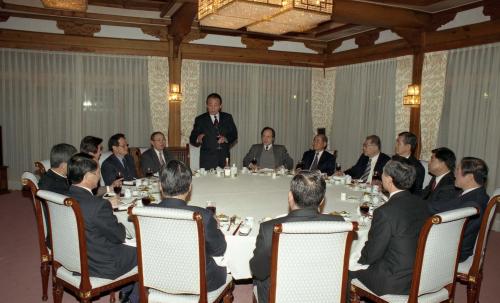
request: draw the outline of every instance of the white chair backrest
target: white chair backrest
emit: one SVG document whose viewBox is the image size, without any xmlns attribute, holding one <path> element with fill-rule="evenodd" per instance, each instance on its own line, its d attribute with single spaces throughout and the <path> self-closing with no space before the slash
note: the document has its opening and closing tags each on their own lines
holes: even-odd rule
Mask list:
<svg viewBox="0 0 500 303">
<path fill-rule="evenodd" d="M 102 164 L 108 157 L 112 155 L 112 152 L 110 151 L 106 151 L 102 153 L 100 158 L 99 161 L 99 167 L 102 168 Z M 105 183 L 101 173 L 100 184 L 100 186 L 105 186 Z"/>
<path fill-rule="evenodd" d="M 21 177 L 21 179 L 26 179 L 31 181 L 35 184 L 37 189 L 39 189 L 38 182 L 38 178 L 31 172 L 24 171 Z"/>
<path fill-rule="evenodd" d="M 429 184 L 432 177 L 429 173 L 428 168 L 428 161 L 424 160 L 420 160 L 421 163 L 425 170 L 425 175 L 423 183 L 423 187 L 421 188 L 424 188 Z"/>
<path fill-rule="evenodd" d="M 46 201 L 48 206 L 51 229 L 53 257 L 53 260 L 58 262 L 69 271 L 77 272 L 81 272 L 79 243 L 77 223 L 75 213 L 70 206 L 65 205 L 65 200 L 67 196 L 62 195 L 49 191 L 41 190 L 37 192 L 38 196 Z"/>
<path fill-rule="evenodd" d="M 149 149 L 148 147 L 141 147 L 139 148 L 141 155 L 145 152 L 145 151 Z"/>
<path fill-rule="evenodd" d="M 200 280 L 198 230 L 197 224 L 193 217 L 194 212 L 186 210 L 152 207 L 134 207 L 132 212 L 137 218 L 139 225 L 139 233 L 142 258 L 143 281 L 145 287 L 152 288 L 170 294 L 200 294 Z"/>
<path fill-rule="evenodd" d="M 466 218 L 477 214 L 477 209 L 472 207 L 468 207 L 435 214 L 441 218 L 441 222 L 432 225 L 427 236 L 423 258 L 418 296 L 440 290 L 448 284 L 453 283 L 456 272 L 457 257 L 459 253 L 459 244 L 461 240 L 462 231 Z"/>
<path fill-rule="evenodd" d="M 341 294 L 344 289 L 342 283 L 344 272 L 344 260 L 346 249 L 346 244 L 348 237 L 348 232 L 353 230 L 353 224 L 349 222 L 317 221 L 313 222 L 296 222 L 282 223 L 282 231 L 279 237 L 277 256 L 276 289 L 275 302 L 285 302 L 289 303 L 300 302 L 341 302 Z M 314 253 L 311 253 L 311 248 L 314 248 Z"/>
<path fill-rule="evenodd" d="M 190 144 L 189 146 L 190 164 L 190 168 L 193 170 L 198 170 L 200 167 L 200 148 L 198 147 L 196 147 Z"/>
<path fill-rule="evenodd" d="M 500 195 L 500 188 L 496 188 L 495 191 L 494 191 L 492 196 L 495 196 Z"/>
</svg>

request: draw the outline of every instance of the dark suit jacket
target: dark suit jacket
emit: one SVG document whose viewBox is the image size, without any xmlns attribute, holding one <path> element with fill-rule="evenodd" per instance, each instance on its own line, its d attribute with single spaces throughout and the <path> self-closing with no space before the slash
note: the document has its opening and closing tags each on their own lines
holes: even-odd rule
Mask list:
<svg viewBox="0 0 500 303">
<path fill-rule="evenodd" d="M 126 181 L 131 181 L 137 178 L 135 168 L 134 159 L 129 154 L 124 157 L 125 162 L 125 166 L 123 166 L 120 160 L 112 153 L 102 164 L 101 173 L 106 186 L 111 185 L 113 181 L 115 181 L 118 172 L 122 172 L 123 180 Z"/>
<path fill-rule="evenodd" d="M 421 196 L 424 200 L 428 201 L 428 205 L 432 205 L 435 203 L 439 203 L 440 201 L 447 200 L 454 198 L 458 195 L 460 190 L 455 187 L 455 178 L 453 172 L 449 172 L 445 175 L 444 175 L 434 189 L 432 191 L 432 187 L 437 177 L 432 176 L 430 183 L 422 190 Z"/>
<path fill-rule="evenodd" d="M 253 257 L 250 261 L 250 266 L 255 284 L 258 289 L 258 303 L 264 303 L 268 302 L 269 282 L 271 264 L 272 233 L 273 234 L 274 225 L 286 222 L 307 221 L 344 221 L 342 217 L 323 214 L 319 214 L 317 210 L 313 208 L 292 210 L 287 216 L 271 220 L 260 224 L 259 233 L 257 239 Z"/>
<path fill-rule="evenodd" d="M 40 190 L 46 190 L 54 192 L 63 195 L 67 195 L 70 186 L 68 179 L 61 176 L 56 173 L 50 168 L 41 178 L 38 185 Z"/>
<path fill-rule="evenodd" d="M 114 215 L 110 202 L 94 195 L 86 189 L 72 185 L 69 190 L 69 196 L 76 199 L 79 203 L 84 221 L 87 248 L 89 272 L 90 276 L 110 279 L 114 279 L 128 272 L 137 265 L 136 252 L 136 248 L 124 244 L 126 233 L 125 228 L 117 219 Z"/>
<path fill-rule="evenodd" d="M 215 256 L 222 256 L 226 250 L 226 242 L 224 236 L 218 227 L 217 222 L 211 212 L 204 208 L 195 206 L 187 205 L 185 201 L 173 198 L 167 198 L 157 205 L 159 207 L 182 209 L 197 212 L 201 214 L 203 220 L 205 240 L 206 258 L 206 275 L 208 291 L 213 291 L 225 284 L 227 272 L 225 267 L 221 267 L 216 264 L 213 258 Z"/>
<path fill-rule="evenodd" d="M 225 165 L 225 158 L 229 158 L 230 154 L 229 150 L 232 145 L 237 139 L 238 135 L 236 126 L 231 115 L 224 112 L 219 112 L 219 121 L 218 132 L 216 127 L 213 124 L 210 116 L 207 112 L 196 117 L 190 137 L 190 142 L 192 145 L 197 147 L 201 145 L 200 152 L 200 168 L 210 169 L 218 166 L 223 168 Z M 218 149 L 217 136 L 219 132 L 222 135 L 227 139 L 227 143 L 220 144 L 221 150 Z M 205 134 L 201 144 L 197 143 L 196 140 L 199 134 Z"/>
<path fill-rule="evenodd" d="M 343 173 L 350 175 L 352 178 L 357 179 L 361 178 L 365 170 L 368 163 L 369 157 L 364 155 L 365 154 L 361 154 L 356 163 L 356 164 L 349 169 L 348 169 Z M 374 168 L 374 175 L 376 171 L 380 177 L 381 175 L 382 177 L 383 168 L 385 165 L 390 159 L 390 157 L 384 153 L 381 152 L 378 157 L 377 161 Z"/>
<path fill-rule="evenodd" d="M 362 264 L 370 265 L 369 269 L 351 272 L 351 276 L 358 279 L 378 295 L 392 294 L 401 295 L 407 295 L 410 289 L 414 263 L 418 242 L 419 233 L 425 221 L 429 216 L 426 203 L 418 197 L 406 191 L 393 194 L 387 203 L 375 210 L 367 241 L 358 262 Z"/>
<path fill-rule="evenodd" d="M 159 158 L 154 148 L 151 148 L 147 150 L 142 154 L 141 155 L 141 168 L 144 175 L 146 175 L 148 168 L 151 169 L 151 173 L 155 173 L 159 171 L 161 166 Z M 163 150 L 163 156 L 166 163 L 170 162 L 169 161 L 174 159 L 173 155 L 166 149 Z"/>
<path fill-rule="evenodd" d="M 456 197 L 456 198 L 443 201 L 439 201 L 439 203 L 433 203 L 430 207 L 432 215 L 433 214 L 446 211 L 470 206 L 478 208 L 480 212 L 477 216 L 470 217 L 465 228 L 462 244 L 460 257 L 459 261 L 462 262 L 472 255 L 481 224 L 482 217 L 487 205 L 489 198 L 484 187 L 480 187 L 465 194 Z"/>
<path fill-rule="evenodd" d="M 287 151 L 285 146 L 281 145 L 273 144 L 271 150 L 273 151 L 275 166 L 278 167 L 282 165 L 289 169 L 289 170 L 293 169 L 293 159 L 289 155 Z M 264 149 L 264 144 L 255 144 L 251 146 L 249 151 L 246 155 L 243 160 L 243 166 L 248 167 L 253 159 L 254 157 L 258 162 Z"/>
<path fill-rule="evenodd" d="M 335 172 L 336 166 L 336 157 L 332 155 L 332 154 L 325 150 L 322 154 L 318 162 L 318 168 L 322 173 L 326 173 L 327 175 L 331 175 Z M 303 165 L 303 169 L 309 169 L 312 164 L 314 160 L 315 154 L 315 150 L 309 150 L 304 153 L 302 159 Z"/>
<path fill-rule="evenodd" d="M 413 194 L 420 195 L 423 187 L 423 184 L 425 176 L 425 169 L 419 160 L 417 159 L 412 155 L 408 158 L 408 159 L 411 165 L 415 167 L 416 172 L 416 176 L 415 181 L 413 185 L 410 189 L 410 192 Z"/>
</svg>

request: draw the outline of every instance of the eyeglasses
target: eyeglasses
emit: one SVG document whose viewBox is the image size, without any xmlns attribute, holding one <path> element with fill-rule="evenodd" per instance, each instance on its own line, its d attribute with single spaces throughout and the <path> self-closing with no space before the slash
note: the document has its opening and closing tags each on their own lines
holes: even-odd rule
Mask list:
<svg viewBox="0 0 500 303">
<path fill-rule="evenodd" d="M 367 143 L 363 144 L 363 148 L 364 147 L 377 146 L 374 144 L 365 144 Z"/>
<path fill-rule="evenodd" d="M 129 146 L 129 144 L 125 144 L 127 145 L 118 145 L 118 147 L 125 148 Z"/>
</svg>

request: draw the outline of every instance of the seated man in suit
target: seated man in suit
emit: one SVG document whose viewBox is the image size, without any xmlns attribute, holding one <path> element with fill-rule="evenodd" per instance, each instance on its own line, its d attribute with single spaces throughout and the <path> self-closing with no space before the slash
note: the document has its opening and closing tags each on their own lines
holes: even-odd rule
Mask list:
<svg viewBox="0 0 500 303">
<path fill-rule="evenodd" d="M 102 164 L 102 174 L 105 185 L 110 185 L 117 179 L 122 179 L 126 181 L 130 181 L 134 180 L 137 176 L 136 175 L 135 166 L 133 157 L 128 154 L 128 144 L 124 135 L 119 133 L 110 137 L 108 144 L 109 149 L 113 154 L 108 157 Z"/>
<path fill-rule="evenodd" d="M 371 183 L 374 176 L 380 178 L 381 178 L 384 166 L 390 159 L 390 157 L 384 153 L 381 152 L 381 141 L 379 137 L 375 135 L 371 135 L 365 138 L 363 145 L 363 151 L 355 165 L 345 171 L 344 173 L 351 176 L 354 179 L 360 179 L 366 182 Z"/>
<path fill-rule="evenodd" d="M 458 190 L 455 186 L 455 178 L 454 174 L 456 159 L 455 154 L 449 149 L 445 147 L 441 147 L 432 150 L 431 158 L 428 164 L 428 170 L 432 177 L 430 183 L 424 189 L 421 195 L 423 199 L 428 201 L 429 206 L 444 200 L 448 200 L 454 198 L 458 195 Z"/>
<path fill-rule="evenodd" d="M 204 208 L 187 205 L 187 199 L 191 192 L 192 188 L 192 175 L 191 171 L 183 162 L 176 160 L 171 160 L 161 168 L 160 173 L 161 191 L 165 199 L 156 206 L 160 207 L 181 209 L 198 212 L 202 215 L 205 237 L 206 259 L 206 269 L 207 287 L 208 291 L 213 291 L 225 284 L 227 272 L 226 268 L 218 266 L 213 259 L 214 256 L 222 256 L 226 250 L 226 242 L 224 236 L 218 227 L 218 224 L 212 212 Z"/>
<path fill-rule="evenodd" d="M 252 272 L 253 282 L 257 287 L 258 297 L 258 302 L 263 303 L 268 302 L 268 296 L 270 285 L 270 267 L 273 229 L 275 225 L 285 222 L 306 221 L 343 221 L 343 217 L 321 214 L 320 209 L 323 205 L 325 198 L 326 183 L 317 171 L 303 170 L 293 177 L 288 195 L 288 203 L 290 211 L 288 215 L 284 217 L 274 219 L 260 224 L 259 233 L 257 239 L 253 257 L 250 261 L 250 267 Z"/>
<path fill-rule="evenodd" d="M 108 279 L 115 279 L 131 270 L 137 265 L 136 248 L 123 244 L 126 236 L 126 230 L 124 226 L 118 222 L 116 217 L 113 213 L 112 203 L 118 203 L 117 199 L 111 202 L 100 197 L 94 196 L 92 192 L 93 188 L 97 187 L 100 177 L 100 170 L 98 164 L 90 155 L 84 153 L 80 153 L 73 156 L 68 163 L 68 177 L 72 184 L 69 190 L 68 195 L 78 201 L 81 209 L 84 222 L 88 261 L 89 273 L 91 277 L 96 277 Z M 134 302 L 138 302 L 138 293 L 135 292 L 130 299 Z M 132 290 L 132 285 L 121 290 L 128 293 Z"/>
<path fill-rule="evenodd" d="M 95 161 L 99 163 L 99 160 L 101 156 L 103 147 L 102 144 L 103 140 L 100 138 L 92 136 L 86 136 L 81 140 L 80 147 L 80 152 L 86 153 L 92 156 Z"/>
<path fill-rule="evenodd" d="M 160 168 L 166 163 L 174 158 L 172 154 L 166 149 L 166 139 L 163 133 L 158 131 L 151 134 L 150 141 L 152 147 L 144 152 L 141 156 L 141 168 L 144 175 L 153 174 L 159 172 Z"/>
<path fill-rule="evenodd" d="M 484 186 L 487 180 L 488 168 L 485 162 L 480 159 L 472 157 L 464 157 L 460 162 L 455 172 L 455 185 L 463 191 L 455 198 L 444 201 L 430 205 L 430 210 L 432 214 L 470 206 L 478 208 L 480 212 L 477 216 L 470 217 L 464 231 L 459 262 L 463 262 L 472 255 L 476 240 L 481 224 L 483 214 L 489 201 L 489 197 Z"/>
<path fill-rule="evenodd" d="M 317 134 L 313 140 L 313 149 L 304 152 L 302 159 L 303 167 L 304 169 L 313 170 L 319 170 L 323 173 L 326 173 L 327 175 L 331 175 L 335 172 L 336 164 L 336 157 L 329 153 L 326 149 L 328 142 L 327 137 L 323 134 Z"/>
<path fill-rule="evenodd" d="M 77 153 L 76 147 L 68 144 L 62 143 L 56 145 L 52 147 L 50 154 L 50 163 L 51 167 L 41 178 L 39 182 L 39 188 L 42 190 L 46 190 L 58 193 L 63 195 L 67 195 L 70 185 L 67 178 L 67 163 L 73 154 Z"/>
<path fill-rule="evenodd" d="M 357 278 L 372 291 L 379 296 L 388 294 L 401 295 L 407 295 L 410 289 L 419 235 L 421 229 L 429 215 L 426 203 L 418 197 L 411 194 L 408 190 L 413 184 L 415 177 L 415 170 L 406 159 L 390 160 L 384 167 L 382 177 L 382 185 L 390 194 L 389 201 L 374 211 L 372 224 L 368 236 L 368 240 L 363 248 L 358 263 L 370 266 L 366 269 L 350 272 L 350 278 Z"/>
<path fill-rule="evenodd" d="M 409 190 L 414 194 L 420 195 L 423 187 L 423 183 L 425 176 L 425 169 L 421 163 L 414 155 L 418 142 L 416 135 L 410 132 L 402 132 L 397 136 L 395 147 L 396 155 L 403 157 L 408 159 L 411 165 L 415 168 L 416 174 L 414 183 Z"/>
<path fill-rule="evenodd" d="M 285 146 L 274 144 L 275 136 L 275 130 L 270 127 L 264 127 L 261 132 L 261 136 L 262 144 L 253 144 L 243 160 L 243 166 L 252 169 L 265 168 L 269 168 L 273 169 L 282 166 L 289 170 L 293 168 L 293 160 L 288 153 Z"/>
</svg>

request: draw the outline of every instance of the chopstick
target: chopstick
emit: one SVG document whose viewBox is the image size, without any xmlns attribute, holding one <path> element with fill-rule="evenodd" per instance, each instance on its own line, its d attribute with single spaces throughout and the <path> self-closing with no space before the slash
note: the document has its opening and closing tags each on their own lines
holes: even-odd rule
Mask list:
<svg viewBox="0 0 500 303">
<path fill-rule="evenodd" d="M 240 228 L 243 222 L 242 220 L 238 225 L 234 232 L 233 231 L 233 236 L 236 235 Z"/>
</svg>

